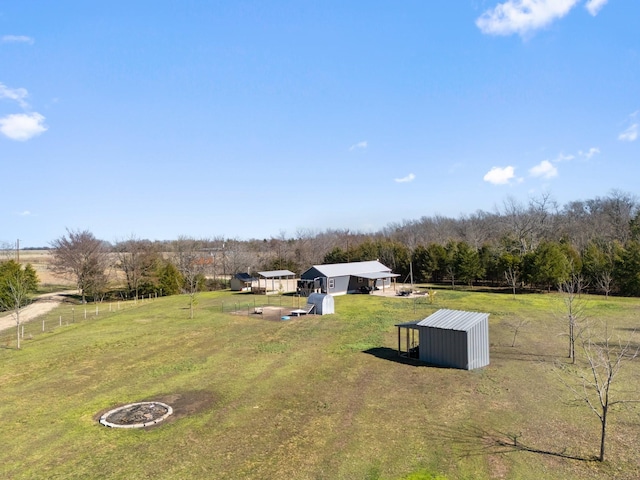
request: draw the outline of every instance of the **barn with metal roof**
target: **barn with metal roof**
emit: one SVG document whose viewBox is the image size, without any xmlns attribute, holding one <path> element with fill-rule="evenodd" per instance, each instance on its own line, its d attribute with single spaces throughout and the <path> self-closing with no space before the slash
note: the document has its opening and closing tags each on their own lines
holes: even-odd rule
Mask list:
<svg viewBox="0 0 640 480">
<path fill-rule="evenodd" d="M 441 309 L 424 319 L 405 323 L 397 324 L 398 332 L 398 353 L 402 356 L 417 358 L 421 361 L 434 365 L 465 369 L 469 370 L 483 367 L 489 364 L 489 350 L 488 313 L 483 313 Z"/>
<path fill-rule="evenodd" d="M 300 275 L 299 288 L 302 294 L 315 292 L 336 295 L 351 293 L 369 292 L 373 289 L 380 289 L 391 288 L 393 279 L 400 275 L 395 274 L 387 267 L 378 261 L 366 261 L 362 262 L 356 262 L 315 265 Z"/>
</svg>

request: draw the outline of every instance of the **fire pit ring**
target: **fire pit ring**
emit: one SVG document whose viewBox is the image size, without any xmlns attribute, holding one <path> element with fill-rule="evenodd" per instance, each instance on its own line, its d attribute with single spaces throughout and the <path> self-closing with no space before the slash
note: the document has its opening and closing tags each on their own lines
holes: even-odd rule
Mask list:
<svg viewBox="0 0 640 480">
<path fill-rule="evenodd" d="M 164 420 L 173 413 L 172 407 L 162 402 L 137 402 L 112 409 L 101 416 L 99 422 L 103 425 L 114 428 L 142 428 L 154 425 Z"/>
</svg>

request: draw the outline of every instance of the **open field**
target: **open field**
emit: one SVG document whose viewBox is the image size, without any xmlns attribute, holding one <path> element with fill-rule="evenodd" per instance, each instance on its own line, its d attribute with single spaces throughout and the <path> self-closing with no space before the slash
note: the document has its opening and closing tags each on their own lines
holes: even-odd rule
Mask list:
<svg viewBox="0 0 640 480">
<path fill-rule="evenodd" d="M 87 478 L 400 479 L 418 471 L 453 479 L 506 478 L 531 479 L 640 478 L 640 406 L 631 403 L 611 413 L 606 463 L 591 461 L 599 447 L 599 422 L 586 406 L 575 401 L 552 367 L 555 361 L 563 361 L 567 350 L 566 327 L 557 319 L 563 312 L 562 300 L 555 294 L 518 296 L 441 290 L 432 305 L 424 299 L 355 295 L 336 297 L 336 315 L 302 317 L 280 322 L 229 311 L 249 312 L 253 296 L 220 292 L 199 294 L 196 317 L 189 321 L 187 297 L 171 297 L 109 307 L 88 305 L 89 315 L 85 320 L 84 306 L 63 305 L 46 316 L 46 333 L 37 333 L 41 319 L 30 326 L 34 338 L 24 340 L 22 351 L 0 347 L 0 478 Z M 490 312 L 491 366 L 473 372 L 436 368 L 398 360 L 395 323 L 425 317 L 440 307 Z M 116 406 L 144 400 L 161 400 L 173 406 L 176 413 L 163 424 L 144 430 L 109 429 L 98 424 L 98 415 Z M 585 297 L 587 317 L 608 322 L 609 328 L 627 338 L 640 323 L 640 300 Z M 637 359 L 627 364 L 616 384 L 617 392 L 640 394 L 640 366 Z M 522 318 L 529 320 L 512 348 L 513 331 L 508 325 Z M 504 447 L 515 434 L 528 451 Z"/>
</svg>

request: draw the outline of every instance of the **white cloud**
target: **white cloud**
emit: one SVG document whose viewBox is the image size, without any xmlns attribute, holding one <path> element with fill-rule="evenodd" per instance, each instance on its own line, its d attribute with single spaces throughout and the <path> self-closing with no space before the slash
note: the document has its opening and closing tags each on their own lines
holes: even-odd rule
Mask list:
<svg viewBox="0 0 640 480">
<path fill-rule="evenodd" d="M 577 4 L 579 0 L 507 0 L 494 8 L 486 11 L 475 21 L 477 26 L 484 34 L 499 35 L 510 35 L 516 33 L 523 35 L 546 26 L 555 20 L 564 16 Z M 598 0 L 590 0 L 593 2 Z"/>
<path fill-rule="evenodd" d="M 32 44 L 36 41 L 31 37 L 22 35 L 5 35 L 0 38 L 0 43 L 23 43 Z"/>
<path fill-rule="evenodd" d="M 558 170 L 551 162 L 547 160 L 543 160 L 541 163 L 535 166 L 529 170 L 530 175 L 536 177 L 542 177 L 547 179 L 552 178 L 558 175 Z"/>
<path fill-rule="evenodd" d="M 618 139 L 622 141 L 627 141 L 631 142 L 636 140 L 638 137 L 638 131 L 639 125 L 638 123 L 634 123 L 624 131 L 623 132 L 619 134 Z"/>
<path fill-rule="evenodd" d="M 483 180 L 496 185 L 504 184 L 508 184 L 515 176 L 515 170 L 513 166 L 508 166 L 503 168 L 499 167 L 493 167 L 483 178 Z"/>
<path fill-rule="evenodd" d="M 353 145 L 349 148 L 349 151 L 352 151 L 358 149 L 366 149 L 368 145 L 367 141 L 362 141 Z"/>
<path fill-rule="evenodd" d="M 400 183 L 405 183 L 413 181 L 416 178 L 414 174 L 412 173 L 410 173 L 410 174 L 402 178 L 397 178 L 396 177 L 395 182 Z"/>
<path fill-rule="evenodd" d="M 28 210 L 26 210 L 21 212 L 18 214 L 21 216 L 31 216 L 31 212 Z"/>
<path fill-rule="evenodd" d="M 28 96 L 28 91 L 23 88 L 12 89 L 0 82 L 0 99 L 8 99 L 16 101 L 22 108 L 28 108 L 28 104 L 25 100 Z"/>
<path fill-rule="evenodd" d="M 601 153 L 599 148 L 595 147 L 591 147 L 587 152 L 579 151 L 579 155 L 584 157 L 588 159 L 592 158 L 593 156 L 598 154 Z"/>
<path fill-rule="evenodd" d="M 13 140 L 21 141 L 25 141 L 46 131 L 48 128 L 44 123 L 45 117 L 35 112 L 30 114 L 13 114 L 0 118 L 0 133 Z"/>
<path fill-rule="evenodd" d="M 571 161 L 572 160 L 576 157 L 575 156 L 571 154 L 567 155 L 560 153 L 554 161 L 557 162 Z"/>
<path fill-rule="evenodd" d="M 596 16 L 602 7 L 606 4 L 608 0 L 588 0 L 585 6 L 585 7 L 592 16 Z"/>
</svg>

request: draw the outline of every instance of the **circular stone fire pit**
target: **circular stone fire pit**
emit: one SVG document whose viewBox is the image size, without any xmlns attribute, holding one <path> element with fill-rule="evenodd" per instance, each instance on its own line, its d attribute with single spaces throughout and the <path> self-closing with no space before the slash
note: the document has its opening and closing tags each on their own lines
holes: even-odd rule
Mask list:
<svg viewBox="0 0 640 480">
<path fill-rule="evenodd" d="M 101 416 L 100 423 L 106 426 L 116 428 L 141 428 L 154 425 L 164 420 L 173 413 L 172 407 L 162 402 L 139 402 L 119 407 L 109 411 Z"/>
</svg>

